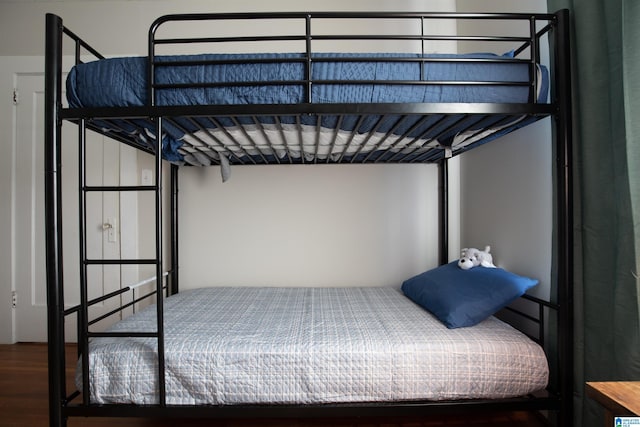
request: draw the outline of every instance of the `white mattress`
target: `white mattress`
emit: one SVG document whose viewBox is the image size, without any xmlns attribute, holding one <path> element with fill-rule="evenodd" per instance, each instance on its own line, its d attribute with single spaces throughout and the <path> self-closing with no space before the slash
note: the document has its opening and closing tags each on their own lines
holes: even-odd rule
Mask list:
<svg viewBox="0 0 640 427">
<path fill-rule="evenodd" d="M 542 349 L 528 338 L 501 321 L 491 318 L 473 327 L 449 330 L 430 314 L 406 298 L 399 290 L 388 288 L 241 288 L 209 288 L 183 292 L 165 300 L 166 391 L 168 404 L 308 403 L 392 401 L 424 399 L 435 400 L 514 397 L 545 388 L 548 378 L 548 365 Z M 158 404 L 156 338 L 96 338 L 90 343 L 91 403 Z M 155 308 L 151 307 L 118 323 L 112 330 L 155 331 Z"/>
</svg>

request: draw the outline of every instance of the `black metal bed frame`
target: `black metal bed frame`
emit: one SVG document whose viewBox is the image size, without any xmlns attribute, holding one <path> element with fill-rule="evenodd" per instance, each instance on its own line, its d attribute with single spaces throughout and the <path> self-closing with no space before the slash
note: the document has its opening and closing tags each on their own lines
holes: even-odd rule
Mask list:
<svg viewBox="0 0 640 427">
<path fill-rule="evenodd" d="M 288 417 L 416 416 L 457 411 L 512 410 L 550 411 L 558 425 L 572 425 L 572 347 L 573 343 L 572 238 L 572 178 L 571 83 L 569 65 L 569 11 L 562 10 L 552 14 L 371 13 L 290 13 L 169 15 L 154 22 L 149 33 L 149 104 L 141 107 L 88 108 L 63 108 L 62 93 L 63 37 L 69 37 L 74 44 L 76 64 L 86 52 L 98 58 L 103 56 L 62 24 L 62 19 L 49 13 L 46 18 L 45 95 L 45 202 L 49 361 L 49 406 L 51 426 L 64 426 L 69 416 L 237 418 Z M 157 331 L 122 334 L 91 332 L 89 326 L 97 320 L 89 318 L 89 306 L 130 291 L 129 287 L 89 301 L 87 289 L 87 268 L 91 265 L 154 265 L 158 279 L 167 275 L 163 271 L 163 163 L 160 137 L 154 144 L 145 146 L 121 134 L 108 134 L 115 139 L 155 155 L 155 184 L 139 186 L 89 186 L 85 181 L 84 150 L 87 130 L 101 131 L 95 120 L 117 123 L 118 119 L 147 119 L 161 136 L 164 122 L 181 118 L 249 117 L 256 122 L 259 116 L 292 117 L 298 125 L 300 116 L 309 115 L 321 118 L 325 115 L 367 117 L 452 115 L 457 114 L 477 124 L 497 114 L 510 117 L 524 115 L 534 119 L 552 116 L 555 154 L 555 192 L 554 223 L 555 259 L 553 279 L 557 287 L 557 295 L 548 301 L 526 296 L 525 301 L 537 307 L 537 312 L 511 308 L 516 315 L 536 325 L 535 339 L 544 344 L 547 327 L 555 330 L 552 370 L 552 385 L 540 395 L 509 399 L 491 400 L 386 402 L 356 404 L 179 406 L 167 405 L 164 377 L 163 324 L 163 294 L 178 293 L 178 166 L 171 165 L 170 251 L 171 265 L 167 280 L 156 280 L 156 290 L 136 300 L 155 295 L 157 302 Z M 345 81 L 315 81 L 311 78 L 312 42 L 316 40 L 362 40 L 395 39 L 425 41 L 438 40 L 520 42 L 514 61 L 533 64 L 539 61 L 539 41 L 547 34 L 551 49 L 552 92 L 549 105 L 535 102 L 536 72 L 529 83 L 531 102 L 526 104 L 399 104 L 313 104 L 311 89 L 314 84 L 341 84 Z M 156 46 L 164 44 L 243 42 L 259 42 L 285 39 L 302 41 L 307 49 L 302 61 L 306 67 L 306 79 L 285 83 L 305 86 L 306 103 L 280 105 L 243 105 L 171 106 L 155 105 L 155 93 L 168 88 L 155 82 L 155 68 L 162 66 L 156 59 Z M 88 391 L 88 345 L 91 337 L 112 336 L 154 336 L 158 341 L 159 405 L 91 405 L 88 393 L 68 392 L 65 377 L 65 319 L 68 315 L 78 318 L 78 354 L 83 366 L 83 389 Z M 96 260 L 88 258 L 83 237 L 86 233 L 86 193 L 111 191 L 153 192 L 155 197 L 156 231 L 155 259 Z M 80 305 L 65 308 L 62 254 L 62 124 L 65 120 L 78 124 L 79 161 L 80 249 Z M 197 20 L 251 20 L 255 19 L 299 19 L 305 22 L 305 34 L 290 36 L 257 36 L 163 39 L 156 36 L 157 29 L 166 22 Z M 422 34 L 417 36 L 344 35 L 334 36 L 312 34 L 312 24 L 316 19 L 414 19 L 421 22 Z M 427 19 L 487 19 L 524 21 L 529 27 L 529 37 L 446 36 L 424 34 Z M 447 263 L 448 243 L 448 161 L 452 147 L 440 147 L 435 155 L 391 160 L 397 162 L 431 162 L 440 165 L 440 260 Z M 503 82 L 473 82 L 393 81 L 386 84 L 508 84 Z M 263 155 L 257 159 L 235 156 L 230 163 L 270 163 L 280 161 Z M 364 159 L 342 158 L 338 162 L 374 162 L 381 159 L 368 156 Z M 285 156 L 286 163 L 305 163 L 305 159 Z M 222 86 L 212 82 L 201 82 L 194 87 Z M 516 58 L 524 51 L 530 52 L 527 59 Z M 357 84 L 369 84 L 373 81 L 358 81 Z"/>
</svg>

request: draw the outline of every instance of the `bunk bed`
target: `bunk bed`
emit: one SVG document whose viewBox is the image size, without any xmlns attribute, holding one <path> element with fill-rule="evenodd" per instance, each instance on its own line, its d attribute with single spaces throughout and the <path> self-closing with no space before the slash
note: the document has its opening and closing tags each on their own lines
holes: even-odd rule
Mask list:
<svg viewBox="0 0 640 427">
<path fill-rule="evenodd" d="M 572 306 L 571 203 L 571 130 L 568 10 L 550 14 L 364 13 L 351 12 L 165 15 L 154 22 L 149 31 L 149 52 L 145 58 L 106 58 L 63 24 L 61 18 L 47 14 L 45 78 L 45 203 L 48 307 L 50 426 L 63 426 L 71 416 L 179 417 L 274 417 L 415 416 L 456 411 L 513 410 L 547 411 L 559 425 L 571 425 Z M 554 293 L 548 300 L 523 294 L 516 306 L 505 307 L 505 321 L 483 315 L 473 325 L 445 325 L 396 289 L 308 289 L 218 288 L 180 292 L 178 278 L 178 169 L 184 167 L 219 165 L 225 180 L 235 165 L 345 163 L 436 163 L 440 171 L 440 272 L 458 268 L 448 262 L 447 159 L 546 117 L 552 117 L 555 150 Z M 87 193 L 113 191 L 153 192 L 155 201 L 156 247 L 154 259 L 88 260 L 84 243 Z M 160 278 L 149 295 L 156 303 L 103 332 L 91 329 L 90 306 L 132 291 L 133 285 L 90 300 L 86 282 L 88 265 L 152 265 Z M 80 184 L 80 305 L 65 306 L 65 285 L 62 267 L 62 124 L 67 122 L 78 124 L 79 168 Z M 154 185 L 116 187 L 85 184 L 84 143 L 89 129 L 156 156 Z M 217 29 L 217 23 L 270 21 L 276 29 L 283 21 L 301 22 L 301 32 L 278 35 L 220 35 L 169 37 L 159 35 L 166 24 L 204 22 Z M 431 34 L 427 23 L 433 20 L 507 20 L 518 23 L 528 35 L 504 36 Z M 487 390 L 476 377 L 464 378 L 461 372 L 481 371 L 470 356 L 485 353 L 486 334 L 519 345 L 495 359 L 497 341 L 490 341 L 493 366 L 517 365 L 525 359 L 537 362 L 512 375 L 521 381 L 506 380 L 502 373 L 486 373 L 494 389 Z M 271 43 L 295 41 L 303 46 L 297 53 L 255 53 L 158 54 L 159 47 L 205 43 L 216 53 L 223 43 Z M 419 34 L 333 34 L 317 30 L 322 22 L 387 19 L 419 26 Z M 316 42 L 339 43 L 352 40 L 375 42 L 383 40 L 417 42 L 419 52 L 337 53 L 315 50 Z M 78 319 L 78 390 L 69 393 L 65 373 L 65 320 L 72 315 Z M 502 43 L 511 48 L 499 53 L 433 54 L 425 51 L 425 43 L 434 41 Z M 461 355 L 462 365 L 449 365 L 455 343 L 438 343 L 439 354 L 412 344 L 433 341 L 422 329 L 435 330 L 447 340 L 464 337 L 482 345 Z M 163 246 L 164 201 L 163 166 L 170 166 L 169 249 Z M 72 42 L 76 62 L 66 81 L 68 106 L 63 106 L 63 40 Z M 230 389 L 208 382 L 209 373 L 225 363 L 233 367 L 232 374 L 216 373 Z M 550 67 L 540 64 L 541 43 L 550 45 Z M 191 335 L 214 351 L 208 355 L 183 336 Z M 303 348 L 302 355 L 273 356 L 284 348 Z M 316 353 L 308 353 L 309 337 L 316 343 L 328 340 Z M 268 364 L 261 374 L 265 359 L 288 359 L 291 364 Z M 346 323 L 331 323 L 324 305 Z M 417 360 L 428 360 L 426 373 L 406 373 L 419 370 Z M 393 356 L 386 362 L 370 358 L 373 353 Z M 175 353 L 188 354 L 189 359 L 174 361 Z M 330 340 L 327 328 L 342 332 Z M 529 283 L 502 305 L 524 293 Z M 178 388 L 191 378 L 198 383 Z M 175 377 L 178 370 L 188 371 L 185 377 Z M 233 344 L 220 348 L 222 339 Z M 109 314 L 118 314 L 132 302 Z M 172 266 L 165 273 L 166 257 Z M 232 335 L 220 339 L 219 331 Z"/>
</svg>

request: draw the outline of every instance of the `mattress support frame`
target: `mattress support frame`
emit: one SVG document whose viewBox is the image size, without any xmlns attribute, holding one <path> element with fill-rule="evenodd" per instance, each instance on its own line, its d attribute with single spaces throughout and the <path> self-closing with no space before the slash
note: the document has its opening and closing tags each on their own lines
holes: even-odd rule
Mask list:
<svg viewBox="0 0 640 427">
<path fill-rule="evenodd" d="M 89 417 L 93 416 L 106 417 L 188 418 L 217 419 L 285 418 L 316 418 L 391 417 L 396 420 L 401 417 L 418 417 L 428 415 L 459 413 L 477 413 L 497 411 L 529 411 L 560 410 L 558 400 L 552 396 L 532 396 L 518 399 L 478 400 L 468 401 L 423 401 L 392 403 L 382 403 L 378 402 L 354 404 L 278 405 L 231 405 L 209 406 L 187 405 L 172 406 L 150 405 L 142 407 L 138 405 L 111 405 L 77 406 L 70 404 L 67 408 L 67 416 Z"/>
<path fill-rule="evenodd" d="M 539 59 L 538 40 L 542 33 L 552 33 L 555 92 L 551 104 L 338 104 L 252 105 L 249 112 L 245 106 L 227 106 L 102 108 L 62 109 L 62 39 L 64 34 L 74 40 L 77 59 L 83 48 L 101 59 L 100 54 L 64 26 L 60 17 L 47 14 L 45 68 L 45 203 L 49 356 L 49 410 L 51 427 L 63 427 L 70 416 L 224 418 L 394 416 L 415 416 L 465 411 L 508 410 L 557 411 L 557 425 L 572 425 L 572 320 L 573 312 L 572 275 L 571 120 L 569 53 L 569 13 L 564 9 L 553 15 L 532 15 L 530 19 L 551 17 L 551 23 L 519 49 L 531 48 L 534 56 Z M 88 129 L 100 131 L 93 119 L 141 118 L 152 120 L 161 135 L 163 117 L 235 116 L 333 114 L 337 111 L 346 114 L 404 114 L 529 115 L 533 117 L 553 116 L 556 159 L 556 235 L 558 299 L 556 304 L 531 297 L 526 298 L 539 306 L 540 331 L 545 331 L 545 310 L 558 311 L 558 369 L 557 390 L 540 395 L 500 400 L 390 402 L 353 404 L 305 405 L 170 406 L 165 404 L 162 328 L 163 320 L 162 298 L 158 298 L 158 326 L 160 405 L 96 405 L 89 402 L 88 394 L 82 395 L 82 403 L 76 402 L 81 394 L 76 391 L 66 395 L 64 316 L 78 315 L 78 336 L 83 339 L 78 352 L 86 367 L 88 338 L 105 334 L 87 333 L 89 302 L 85 295 L 80 306 L 69 309 L 64 308 L 64 282 L 62 268 L 62 233 L 61 126 L 63 120 L 79 123 L 79 141 Z M 153 295 L 178 293 L 178 166 L 171 165 L 170 193 L 171 253 L 172 263 L 168 283 L 159 279 Z M 91 187 L 82 185 L 80 193 L 81 217 L 85 191 L 155 191 L 155 210 L 158 225 L 162 223 L 163 162 L 159 142 L 153 147 L 143 147 L 119 135 L 109 135 L 117 140 L 156 155 L 154 187 Z M 443 147 L 440 157 L 421 159 L 439 163 L 440 233 L 440 262 L 446 262 L 448 251 L 448 158 L 452 155 L 450 147 Z M 162 226 L 156 225 L 156 258 L 148 260 L 82 260 L 83 264 L 151 264 L 156 266 L 156 277 L 163 277 Z M 443 18 L 467 18 L 522 19 L 522 14 L 436 14 Z M 225 14 L 224 19 L 247 19 L 248 14 Z M 172 15 L 171 19 L 186 19 L 188 15 Z M 203 14 L 196 19 L 211 19 L 211 14 Z M 310 95 L 311 80 L 307 77 L 308 90 Z M 83 385 L 88 390 L 88 378 Z M 80 232 L 84 233 L 81 219 Z"/>
</svg>

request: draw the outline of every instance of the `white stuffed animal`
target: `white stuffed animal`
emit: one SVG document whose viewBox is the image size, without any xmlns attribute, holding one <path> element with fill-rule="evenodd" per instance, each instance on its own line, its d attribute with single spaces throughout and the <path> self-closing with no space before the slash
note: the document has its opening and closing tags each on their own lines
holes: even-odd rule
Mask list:
<svg viewBox="0 0 640 427">
<path fill-rule="evenodd" d="M 474 248 L 463 248 L 461 252 L 461 257 L 458 262 L 458 265 L 461 269 L 466 270 L 477 266 L 481 266 L 491 268 L 497 268 L 493 263 L 493 259 L 490 253 L 490 246 L 486 246 L 484 251 Z"/>
</svg>

